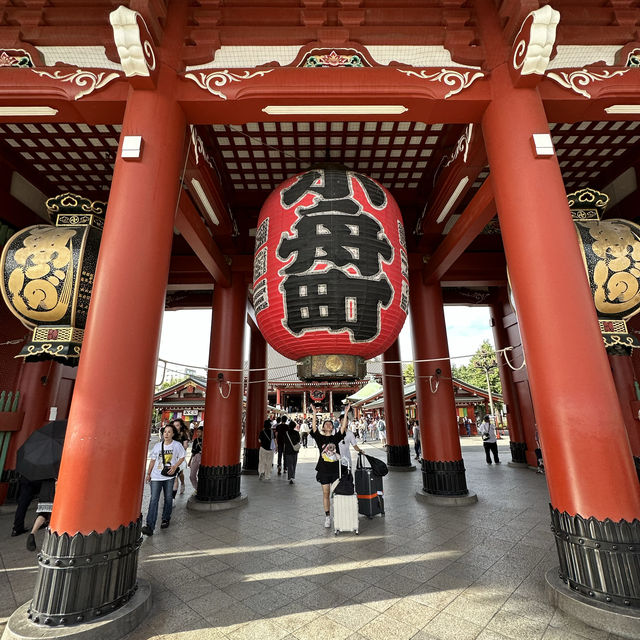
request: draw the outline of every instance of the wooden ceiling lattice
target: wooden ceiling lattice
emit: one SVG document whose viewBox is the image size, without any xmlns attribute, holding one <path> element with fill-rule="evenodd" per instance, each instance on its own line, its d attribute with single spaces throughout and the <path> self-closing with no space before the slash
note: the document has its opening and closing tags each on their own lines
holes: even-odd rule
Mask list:
<svg viewBox="0 0 640 640">
<path fill-rule="evenodd" d="M 261 190 L 270 191 L 285 179 L 317 162 L 329 161 L 341 163 L 352 169 L 364 173 L 377 180 L 390 190 L 415 190 L 431 167 L 438 164 L 444 152 L 445 138 L 448 127 L 442 124 L 426 124 L 418 122 L 279 122 L 275 123 L 249 123 L 242 126 L 213 125 L 214 139 L 233 189 Z"/>
<path fill-rule="evenodd" d="M 0 143 L 3 155 L 10 159 L 17 155 L 22 166 L 28 166 L 33 173 L 24 177 L 34 179 L 40 185 L 50 183 L 50 190 L 85 192 L 94 196 L 100 193 L 100 197 L 106 198 L 110 189 L 116 152 L 121 129 L 121 125 L 96 125 L 92 126 L 81 123 L 0 124 Z"/>
</svg>

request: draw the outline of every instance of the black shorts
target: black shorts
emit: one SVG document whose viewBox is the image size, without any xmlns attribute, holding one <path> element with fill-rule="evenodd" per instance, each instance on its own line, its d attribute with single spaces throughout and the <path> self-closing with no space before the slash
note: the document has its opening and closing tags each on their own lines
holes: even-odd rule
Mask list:
<svg viewBox="0 0 640 640">
<path fill-rule="evenodd" d="M 316 479 L 321 485 L 330 484 L 339 478 L 339 471 L 336 464 L 336 471 L 317 471 Z M 348 473 L 348 468 L 343 465 L 342 468 L 342 474 Z"/>
</svg>

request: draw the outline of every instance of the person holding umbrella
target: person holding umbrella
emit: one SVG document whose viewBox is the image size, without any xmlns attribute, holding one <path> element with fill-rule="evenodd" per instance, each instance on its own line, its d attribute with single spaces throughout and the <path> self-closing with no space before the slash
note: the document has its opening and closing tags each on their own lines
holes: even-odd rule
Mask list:
<svg viewBox="0 0 640 640">
<path fill-rule="evenodd" d="M 46 424 L 34 432 L 17 451 L 16 470 L 29 481 L 33 483 L 41 482 L 38 505 L 36 512 L 37 516 L 26 542 L 26 546 L 29 551 L 36 551 L 35 533 L 48 522 L 52 511 L 56 480 L 59 471 L 67 425 L 67 420 L 57 420 Z"/>
</svg>

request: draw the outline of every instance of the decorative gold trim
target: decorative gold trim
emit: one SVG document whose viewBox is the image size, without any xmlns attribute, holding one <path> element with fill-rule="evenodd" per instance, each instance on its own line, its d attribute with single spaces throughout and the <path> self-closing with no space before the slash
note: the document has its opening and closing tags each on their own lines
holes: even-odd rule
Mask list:
<svg viewBox="0 0 640 640">
<path fill-rule="evenodd" d="M 226 94 L 213 88 L 212 84 L 217 87 L 222 87 L 228 83 L 241 81 L 257 77 L 263 76 L 274 70 L 272 69 L 261 70 L 251 73 L 248 69 L 243 74 L 233 73 L 227 70 L 208 73 L 187 73 L 184 77 L 193 81 L 201 88 L 225 100 L 227 99 Z"/>
</svg>

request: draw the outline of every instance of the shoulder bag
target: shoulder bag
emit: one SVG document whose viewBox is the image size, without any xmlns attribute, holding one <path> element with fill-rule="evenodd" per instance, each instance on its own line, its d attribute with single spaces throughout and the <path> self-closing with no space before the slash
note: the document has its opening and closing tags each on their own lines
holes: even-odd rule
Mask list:
<svg viewBox="0 0 640 640">
<path fill-rule="evenodd" d="M 299 442 L 295 444 L 292 441 L 288 432 L 286 434 L 289 441 L 295 453 L 299 451 L 301 447 L 301 443 Z"/>
<path fill-rule="evenodd" d="M 172 474 L 170 470 L 172 465 L 166 465 L 164 461 L 165 461 L 164 448 L 163 443 L 161 443 L 161 452 L 163 463 L 163 467 L 160 474 L 169 478 L 174 478 L 179 472 L 179 467 L 175 469 L 175 470 Z"/>
</svg>

